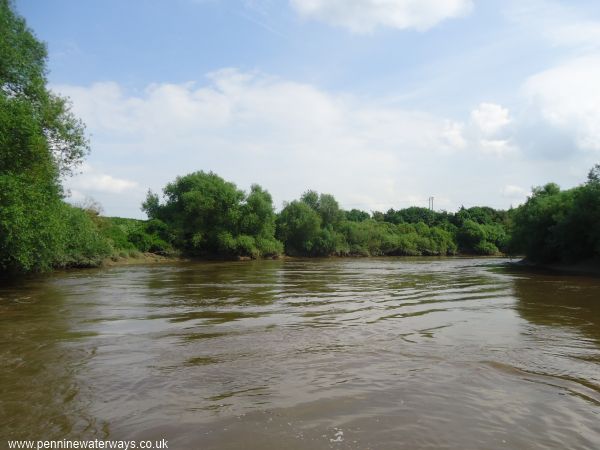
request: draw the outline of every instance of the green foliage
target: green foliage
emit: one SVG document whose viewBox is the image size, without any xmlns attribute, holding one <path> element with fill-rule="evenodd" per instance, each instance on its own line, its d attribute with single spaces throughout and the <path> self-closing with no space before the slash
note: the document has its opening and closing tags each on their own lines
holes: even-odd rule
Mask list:
<svg viewBox="0 0 600 450">
<path fill-rule="evenodd" d="M 245 235 L 258 237 L 266 240 L 273 239 L 275 233 L 276 223 L 276 216 L 274 212 L 272 198 L 269 192 L 258 185 L 254 184 L 240 209 L 240 232 Z"/>
<path fill-rule="evenodd" d="M 118 253 L 121 251 L 126 254 L 134 251 L 143 253 L 148 252 L 160 254 L 170 254 L 174 251 L 172 246 L 168 241 L 170 240 L 167 225 L 157 219 L 146 221 L 134 219 L 114 217 L 101 217 L 92 214 L 95 224 L 102 236 L 110 245 L 114 252 Z"/>
<path fill-rule="evenodd" d="M 597 164 L 590 172 L 586 184 L 562 192 L 556 184 L 552 183 L 534 189 L 532 195 L 525 204 L 514 211 L 512 235 L 510 242 L 511 252 L 523 252 L 531 261 L 544 263 L 561 262 L 569 263 L 600 258 L 600 187 L 600 168 Z"/>
<path fill-rule="evenodd" d="M 498 248 L 492 243 L 486 240 L 482 240 L 475 245 L 474 250 L 477 254 L 484 255 L 494 255 L 498 253 Z"/>
<path fill-rule="evenodd" d="M 108 241 L 102 237 L 89 214 L 84 210 L 62 203 L 62 216 L 60 222 L 62 228 L 58 234 L 62 239 L 61 252 L 56 254 L 57 258 L 54 262 L 54 267 L 92 267 L 97 266 L 112 253 L 112 249 Z"/>
<path fill-rule="evenodd" d="M 342 231 L 348 245 L 350 255 L 367 256 L 399 255 L 406 256 L 433 255 L 451 255 L 457 253 L 457 248 L 451 233 L 439 227 L 430 227 L 423 223 L 413 224 L 402 223 L 397 225 L 391 223 L 369 220 L 358 223 L 348 221 L 343 224 Z"/>
<path fill-rule="evenodd" d="M 313 204 L 313 208 L 306 201 L 293 201 L 287 204 L 278 216 L 277 229 L 277 238 L 283 242 L 286 254 L 294 256 L 297 255 L 311 255 L 316 242 L 321 230 L 321 220 Z"/>
<path fill-rule="evenodd" d="M 95 217 L 95 223 L 98 229 L 101 234 L 109 244 L 113 250 L 117 251 L 122 250 L 126 251 L 135 249 L 136 247 L 128 238 L 128 227 L 122 224 L 118 224 L 113 220 L 109 218 L 99 217 Z"/>
<path fill-rule="evenodd" d="M 507 243 L 507 234 L 505 229 L 501 224 L 493 223 L 487 219 L 483 220 L 483 224 L 470 219 L 466 219 L 460 227 L 456 230 L 457 243 L 460 249 L 465 252 L 483 255 L 493 255 L 499 253 L 499 248 L 505 249 Z"/>
<path fill-rule="evenodd" d="M 600 183 L 600 164 L 596 164 L 590 171 L 588 174 L 587 180 L 587 184 L 590 185 Z"/>
<path fill-rule="evenodd" d="M 105 255 L 107 247 L 99 238 L 94 225 L 81 210 L 66 205 L 62 200 L 62 188 L 59 181 L 60 174 L 67 174 L 80 163 L 88 148 L 83 126 L 72 114 L 65 99 L 50 92 L 46 86 L 46 48 L 27 27 L 24 20 L 15 14 L 10 1 L 0 0 L 0 271 L 17 272 L 44 271 L 56 266 L 87 265 L 95 263 Z"/>
<path fill-rule="evenodd" d="M 339 205 L 333 196 L 329 194 L 319 194 L 315 191 L 309 190 L 304 193 L 301 198 L 301 201 L 307 205 L 316 212 L 320 216 L 322 226 L 328 228 L 334 228 L 345 218 L 345 214 L 339 207 Z"/>
<path fill-rule="evenodd" d="M 507 232 L 508 216 L 506 212 L 484 207 L 463 208 L 456 215 L 445 212 L 436 212 L 425 208 L 413 207 L 400 210 L 389 209 L 386 213 L 374 212 L 370 215 L 361 210 L 342 211 L 333 196 L 306 190 L 299 201 L 288 203 L 278 217 L 277 237 L 284 243 L 286 253 L 292 255 L 315 256 L 345 255 L 366 256 L 397 255 L 417 256 L 422 255 L 453 255 L 459 252 L 485 255 L 496 254 L 507 246 L 508 236 Z"/>
<path fill-rule="evenodd" d="M 370 214 L 367 212 L 356 209 L 351 209 L 353 210 L 347 211 L 345 213 L 345 219 L 349 221 L 357 222 L 361 222 L 370 219 Z"/>
<path fill-rule="evenodd" d="M 151 219 L 149 225 L 163 242 L 169 242 L 186 253 L 197 256 L 223 256 L 227 257 L 242 256 L 256 257 L 279 255 L 284 247 L 274 238 L 276 218 L 270 194 L 258 185 L 253 185 L 248 196 L 232 183 L 227 182 L 212 172 L 207 173 L 200 171 L 176 179 L 164 188 L 165 203 L 161 203 L 157 195 L 149 192 L 143 208 Z"/>
<path fill-rule="evenodd" d="M 23 185 L 15 182 L 16 178 L 0 176 L 0 271 L 19 272 L 45 271 L 55 267 L 84 267 L 97 265 L 110 254 L 111 248 L 107 241 L 103 239 L 89 215 L 84 211 L 66 204 L 37 185 Z M 33 203 L 37 208 L 30 208 Z"/>
<path fill-rule="evenodd" d="M 484 241 L 486 238 L 486 233 L 482 226 L 473 220 L 467 219 L 459 229 L 457 233 L 457 244 L 463 249 L 467 251 L 473 252 L 480 242 Z"/>
<path fill-rule="evenodd" d="M 428 225 L 433 225 L 436 221 L 436 217 L 438 213 L 426 208 L 416 207 L 410 207 L 402 210 L 397 210 L 391 209 L 386 212 L 384 216 L 384 221 L 396 224 L 403 223 L 417 223 L 422 222 Z"/>
<path fill-rule="evenodd" d="M 328 194 L 320 194 L 317 211 L 321 219 L 323 227 L 330 228 L 336 228 L 344 217 L 345 216 L 339 207 L 338 203 L 332 195 Z"/>
<path fill-rule="evenodd" d="M 29 176 L 25 175 L 0 174 L 0 271 L 22 272 L 50 270 L 55 260 L 55 255 L 61 251 L 60 226 L 61 202 L 55 192 L 53 184 L 32 183 Z"/>
</svg>

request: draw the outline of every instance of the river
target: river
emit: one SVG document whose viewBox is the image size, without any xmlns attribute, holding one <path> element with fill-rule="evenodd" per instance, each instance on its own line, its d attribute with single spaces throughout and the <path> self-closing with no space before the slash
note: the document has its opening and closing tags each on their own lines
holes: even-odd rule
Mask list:
<svg viewBox="0 0 600 450">
<path fill-rule="evenodd" d="M 31 278 L 0 287 L 0 439 L 87 439 L 168 440 L 170 449 L 583 449 L 600 448 L 600 278 L 511 271 L 501 259 L 453 258 L 366 258 L 160 264 L 65 272 Z"/>
</svg>

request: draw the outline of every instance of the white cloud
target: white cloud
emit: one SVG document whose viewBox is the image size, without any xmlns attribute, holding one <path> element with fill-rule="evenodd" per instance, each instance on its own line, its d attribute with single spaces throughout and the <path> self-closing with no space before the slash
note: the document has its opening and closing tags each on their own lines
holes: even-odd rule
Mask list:
<svg viewBox="0 0 600 450">
<path fill-rule="evenodd" d="M 467 146 L 467 142 L 464 135 L 464 124 L 448 120 L 445 124 L 443 132 L 443 136 L 448 143 L 451 149 L 463 149 Z"/>
<path fill-rule="evenodd" d="M 600 55 L 591 55 L 570 60 L 530 77 L 525 84 L 523 90 L 532 107 L 539 110 L 542 118 L 550 124 L 570 133 L 574 136 L 579 147 L 589 150 L 600 151 L 600 82 Z"/>
<path fill-rule="evenodd" d="M 473 6 L 472 0 L 290 0 L 291 4 L 302 16 L 318 19 L 331 24 L 344 27 L 354 32 L 362 33 L 371 31 L 378 27 L 386 27 L 400 29 L 415 29 L 421 31 L 431 28 L 446 19 L 460 17 L 469 13 Z"/>
<path fill-rule="evenodd" d="M 78 204 L 84 201 L 86 198 L 85 194 L 75 189 L 69 189 L 68 194 L 68 198 L 70 202 L 74 204 Z"/>
<path fill-rule="evenodd" d="M 502 190 L 502 195 L 506 197 L 513 198 L 522 198 L 528 195 L 529 191 L 519 186 L 513 185 L 506 185 Z"/>
<path fill-rule="evenodd" d="M 525 202 L 530 193 L 530 190 L 521 187 L 517 185 L 507 184 L 502 188 L 501 192 L 502 196 L 511 201 L 511 206 L 516 206 Z"/>
<path fill-rule="evenodd" d="M 492 103 L 481 103 L 478 107 L 471 112 L 471 120 L 484 135 L 488 136 L 496 134 L 508 125 L 511 121 L 508 109 L 504 108 L 500 105 Z"/>
<path fill-rule="evenodd" d="M 105 173 L 100 172 L 93 167 L 88 163 L 84 163 L 81 168 L 81 173 L 66 181 L 66 186 L 71 189 L 71 195 L 75 200 L 79 199 L 87 193 L 98 193 L 121 194 L 128 191 L 139 189 L 138 184 L 133 181 L 117 178 Z"/>
<path fill-rule="evenodd" d="M 509 140 L 499 139 L 481 139 L 479 142 L 479 149 L 484 153 L 492 155 L 499 157 L 503 157 L 511 153 L 515 153 L 517 149 Z"/>
</svg>

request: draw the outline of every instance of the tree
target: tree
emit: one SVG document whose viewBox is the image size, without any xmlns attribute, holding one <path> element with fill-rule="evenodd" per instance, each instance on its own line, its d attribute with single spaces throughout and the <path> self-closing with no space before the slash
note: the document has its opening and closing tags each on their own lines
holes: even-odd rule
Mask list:
<svg viewBox="0 0 600 450">
<path fill-rule="evenodd" d="M 338 203 L 332 194 L 318 194 L 316 191 L 308 190 L 301 196 L 301 201 L 307 205 L 319 214 L 323 227 L 334 228 L 344 219 L 344 213 L 340 208 Z"/>
<path fill-rule="evenodd" d="M 590 172 L 587 183 L 572 189 L 561 191 L 557 184 L 551 183 L 533 189 L 533 194 L 527 201 L 513 212 L 513 223 L 510 247 L 513 253 L 524 253 L 529 260 L 539 263 L 547 263 L 562 262 L 569 263 L 600 258 L 600 232 L 598 226 L 600 222 L 600 183 L 595 181 L 596 167 Z"/>
<path fill-rule="evenodd" d="M 347 211 L 345 212 L 346 220 L 354 222 L 361 222 L 369 219 L 370 218 L 370 214 L 368 212 L 356 209 L 351 209 L 353 210 Z"/>
<path fill-rule="evenodd" d="M 319 199 L 319 195 L 316 191 L 312 190 L 306 190 L 302 195 L 300 200 L 309 206 L 314 210 L 317 211 L 318 207 Z"/>
<path fill-rule="evenodd" d="M 20 271 L 45 270 L 60 263 L 60 255 L 64 254 L 65 237 L 60 234 L 69 232 L 63 227 L 65 219 L 60 176 L 71 173 L 89 150 L 82 123 L 70 112 L 67 100 L 48 91 L 46 77 L 46 64 L 47 52 L 44 44 L 37 40 L 22 18 L 15 13 L 11 1 L 0 0 L 0 271 Z"/>
<path fill-rule="evenodd" d="M 343 211 L 340 208 L 338 203 L 332 195 L 328 194 L 320 194 L 318 204 L 317 211 L 322 221 L 322 226 L 334 229 L 336 228 L 344 217 Z"/>
<path fill-rule="evenodd" d="M 173 182 L 168 184 L 163 190 L 165 202 L 161 203 L 157 195 L 149 192 L 143 207 L 150 219 L 163 221 L 174 235 L 174 245 L 188 254 L 199 256 L 249 256 L 254 257 L 280 254 L 283 246 L 274 239 L 275 219 L 271 197 L 268 192 L 257 185 L 253 185 L 248 196 L 234 184 L 226 181 L 214 173 L 199 171 L 178 178 Z"/>
<path fill-rule="evenodd" d="M 279 215 L 277 225 L 277 236 L 284 244 L 286 253 L 290 255 L 310 255 L 317 242 L 321 229 L 321 220 L 317 212 L 304 201 L 293 201 L 286 205 Z"/>
<path fill-rule="evenodd" d="M 600 183 L 600 164 L 595 164 L 593 168 L 589 171 L 587 179 L 588 179 L 587 184 L 589 184 Z"/>
<path fill-rule="evenodd" d="M 241 207 L 240 226 L 240 231 L 244 235 L 253 237 L 255 246 L 261 256 L 276 256 L 283 252 L 283 244 L 275 239 L 276 221 L 276 217 L 271 196 L 269 192 L 257 184 L 254 184 L 244 203 Z"/>
</svg>

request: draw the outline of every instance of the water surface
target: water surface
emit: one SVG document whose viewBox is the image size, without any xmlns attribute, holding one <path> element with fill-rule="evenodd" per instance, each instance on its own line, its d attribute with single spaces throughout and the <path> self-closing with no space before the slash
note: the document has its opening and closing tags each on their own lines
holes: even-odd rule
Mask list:
<svg viewBox="0 0 600 450">
<path fill-rule="evenodd" d="M 0 439 L 169 439 L 169 449 L 323 449 L 587 449 L 600 447 L 600 279 L 512 272 L 495 259 L 434 259 L 384 258 L 164 264 L 69 272 L 24 281 L 0 288 Z"/>
</svg>

